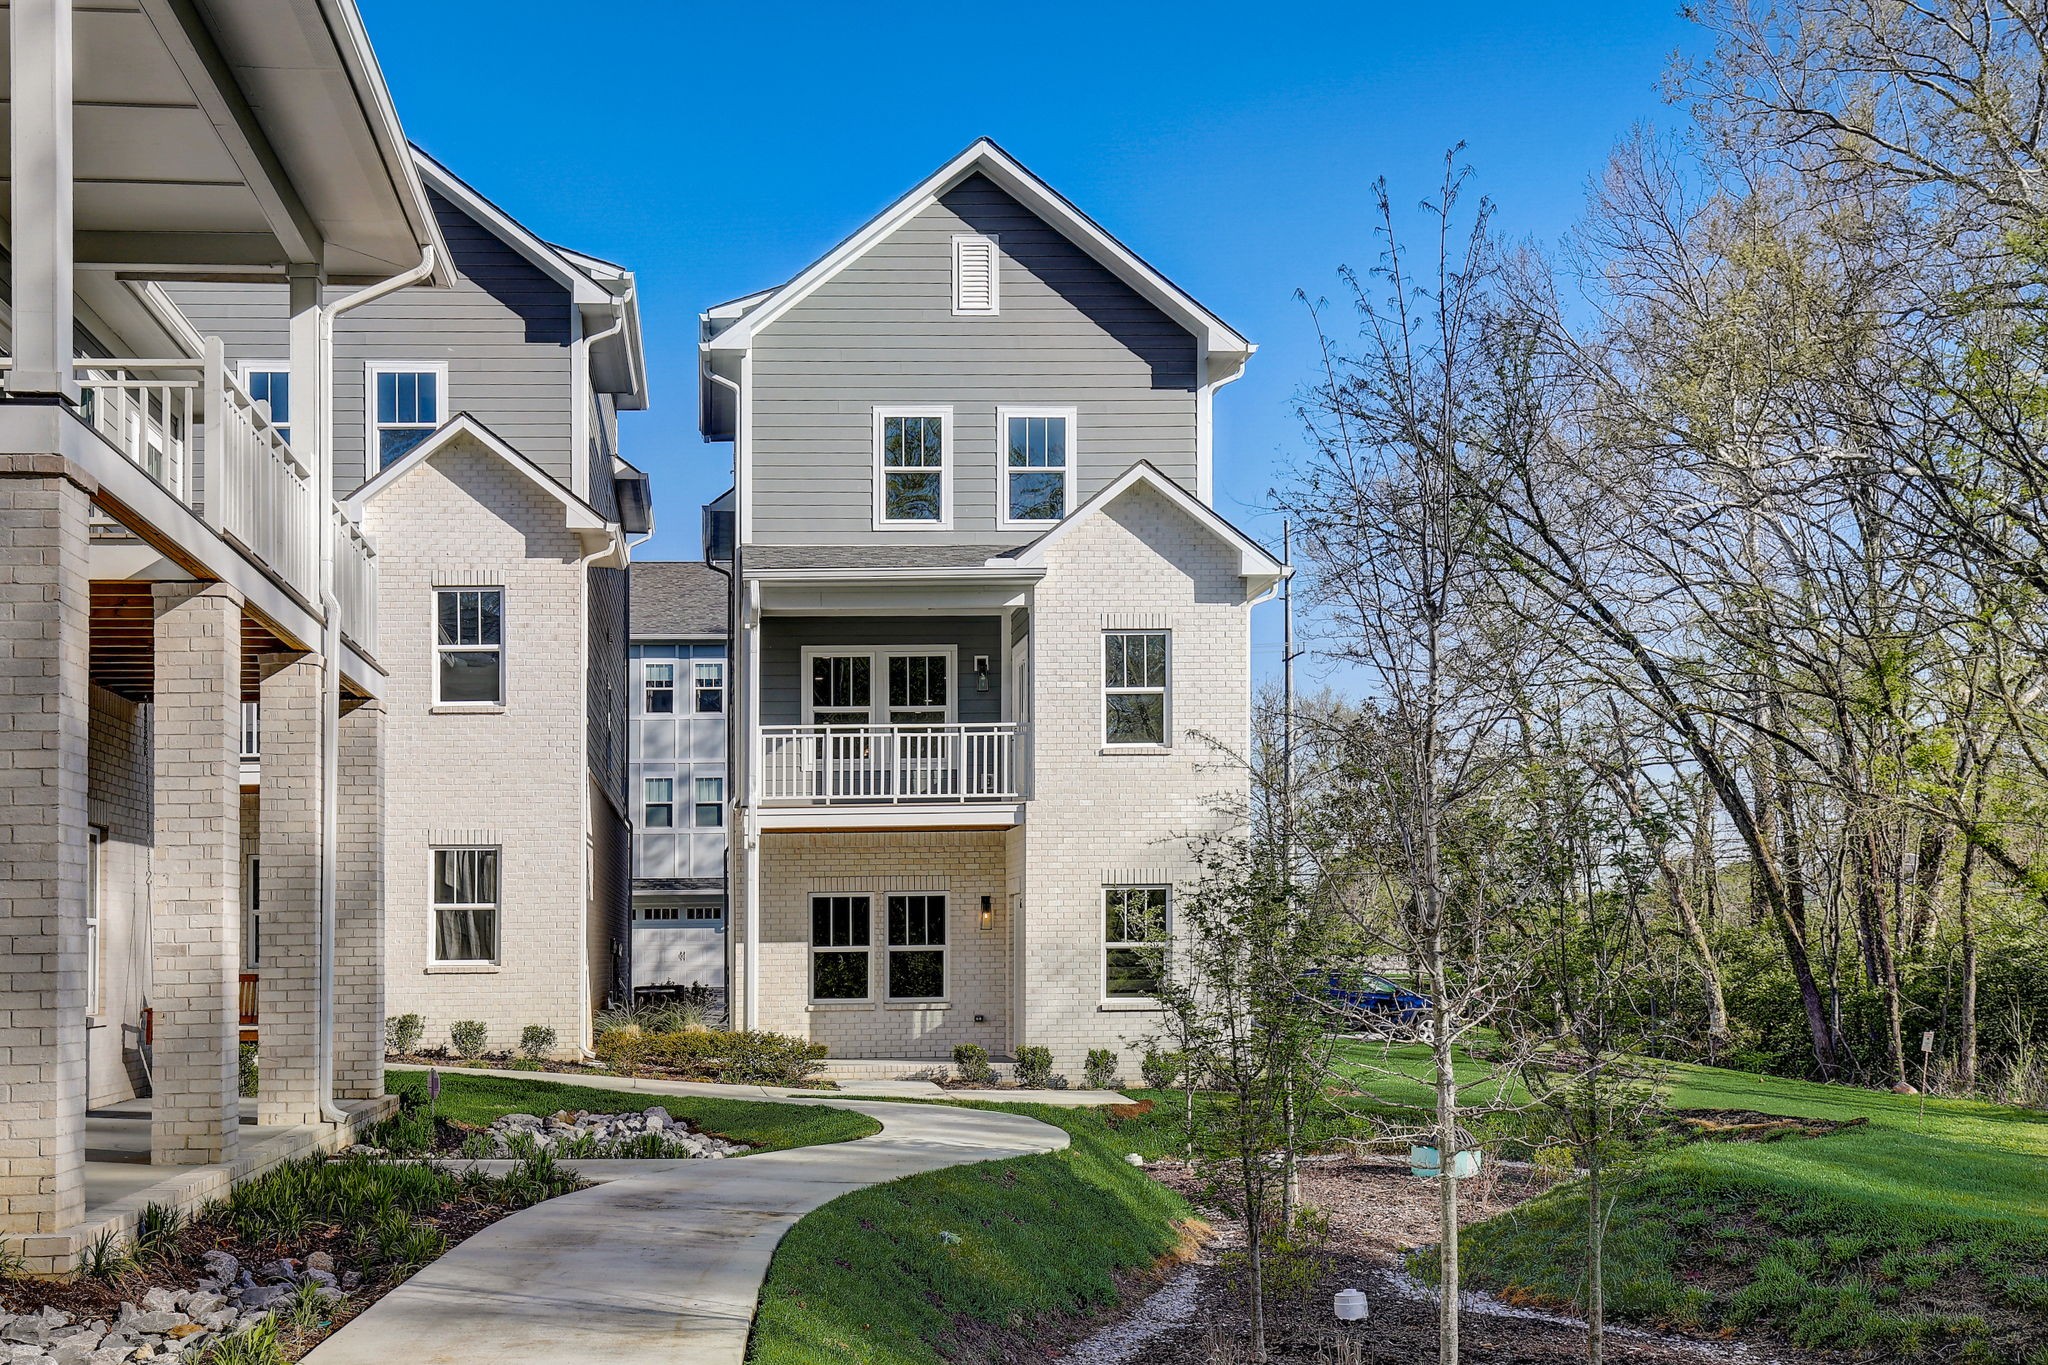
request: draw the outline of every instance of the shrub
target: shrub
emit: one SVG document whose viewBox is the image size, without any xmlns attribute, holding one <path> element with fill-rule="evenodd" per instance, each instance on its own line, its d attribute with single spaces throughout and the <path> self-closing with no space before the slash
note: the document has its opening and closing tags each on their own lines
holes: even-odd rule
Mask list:
<svg viewBox="0 0 2048 1365">
<path fill-rule="evenodd" d="M 484 1055 L 488 1041 L 488 1025 L 482 1021 L 472 1020 L 462 1020 L 454 1023 L 450 1029 L 450 1041 L 457 1054 L 466 1060 L 474 1060 Z"/>
<path fill-rule="evenodd" d="M 399 1055 L 410 1055 L 415 1053 L 424 1035 L 424 1021 L 416 1012 L 387 1017 L 386 1034 L 387 1052 Z"/>
<path fill-rule="evenodd" d="M 1016 1075 L 1020 1084 L 1028 1088 L 1046 1088 L 1052 1073 L 1053 1059 L 1050 1049 L 1040 1046 L 1025 1046 L 1017 1049 L 1016 1064 Z"/>
<path fill-rule="evenodd" d="M 519 1051 L 528 1060 L 537 1060 L 556 1049 L 558 1039 L 556 1030 L 549 1026 L 533 1024 L 523 1027 L 519 1042 Z"/>
<path fill-rule="evenodd" d="M 661 1068 L 692 1078 L 759 1084 L 802 1085 L 817 1072 L 828 1051 L 824 1045 L 776 1033 L 693 1030 L 653 1033 L 632 1024 L 603 1032 L 597 1040 L 596 1053 L 609 1067 L 629 1073 L 641 1066 Z"/>
<path fill-rule="evenodd" d="M 259 1091 L 258 1043 L 246 1041 L 240 1043 L 238 1058 L 238 1094 L 245 1097 L 255 1097 Z"/>
<path fill-rule="evenodd" d="M 994 1072 L 984 1048 L 976 1044 L 964 1043 L 954 1046 L 952 1057 L 962 1080 L 976 1085 L 986 1085 L 994 1081 Z"/>
<path fill-rule="evenodd" d="M 1118 1059 L 1115 1053 L 1107 1049 L 1090 1049 L 1086 1055 L 1084 1066 L 1084 1082 L 1087 1088 L 1100 1090 L 1113 1089 L 1118 1085 Z"/>
<path fill-rule="evenodd" d="M 1182 1053 L 1148 1049 L 1141 1060 L 1140 1071 L 1146 1086 L 1151 1089 L 1162 1090 L 1173 1088 L 1182 1073 Z"/>
</svg>

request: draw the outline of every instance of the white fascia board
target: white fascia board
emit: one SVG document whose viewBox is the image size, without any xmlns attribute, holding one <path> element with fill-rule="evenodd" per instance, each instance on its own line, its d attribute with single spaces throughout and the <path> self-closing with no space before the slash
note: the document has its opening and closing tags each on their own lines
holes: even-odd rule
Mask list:
<svg viewBox="0 0 2048 1365">
<path fill-rule="evenodd" d="M 571 292 L 573 302 L 579 306 L 615 304 L 617 300 L 597 280 L 418 147 L 412 151 L 422 181 L 434 191 L 446 197 L 530 263 Z"/>
<path fill-rule="evenodd" d="M 1148 462 L 1138 462 L 1053 528 L 1010 559 L 989 561 L 991 568 L 1009 564 L 1043 569 L 1048 551 L 1080 524 L 1101 512 L 1127 491 L 1142 483 L 1158 492 L 1217 537 L 1239 550 L 1241 576 L 1255 583 L 1283 578 L 1288 570 L 1264 548 Z"/>
<path fill-rule="evenodd" d="M 528 478 L 563 506 L 567 530 L 616 535 L 616 528 L 596 510 L 467 413 L 459 413 L 348 496 L 345 506 L 350 516 L 359 522 L 372 501 L 438 452 L 446 448 L 457 436 L 468 436 Z"/>
<path fill-rule="evenodd" d="M 1248 357 L 1256 347 L 1138 256 L 988 138 L 979 139 L 802 272 L 705 344 L 714 350 L 746 350 L 754 336 L 814 290 L 973 173 L 985 175 L 1140 294 L 1194 334 L 1205 338 L 1212 361 L 1228 356 Z"/>
<path fill-rule="evenodd" d="M 1024 823 L 1024 802 L 946 805 L 796 806 L 761 805 L 757 809 L 762 832 L 819 832 L 893 829 L 910 830 L 963 830 L 1008 828 Z"/>
</svg>

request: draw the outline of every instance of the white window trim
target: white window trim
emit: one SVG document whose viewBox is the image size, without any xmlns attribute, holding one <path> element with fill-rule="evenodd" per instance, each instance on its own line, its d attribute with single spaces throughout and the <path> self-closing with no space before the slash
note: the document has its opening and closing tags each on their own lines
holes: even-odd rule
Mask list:
<svg viewBox="0 0 2048 1365">
<path fill-rule="evenodd" d="M 964 233 L 953 235 L 951 239 L 952 283 L 953 316 L 984 317 L 1001 315 L 1001 260 L 1000 237 L 994 234 Z M 987 242 L 990 247 L 990 307 L 983 309 L 965 309 L 960 306 L 960 263 L 962 245 L 969 242 Z"/>
<path fill-rule="evenodd" d="M 723 831 L 725 827 L 726 785 L 724 774 L 696 774 L 690 776 L 692 800 L 690 804 L 692 819 L 689 828 L 698 831 Z M 697 799 L 697 784 L 706 781 L 716 782 L 718 786 L 718 801 L 708 802 Z M 705 825 L 698 822 L 697 811 L 703 806 L 716 806 L 720 812 L 719 823 L 715 825 Z"/>
<path fill-rule="evenodd" d="M 1155 995 L 1111 996 L 1107 990 L 1107 957 L 1113 947 L 1150 947 L 1149 941 L 1107 940 L 1105 921 L 1108 895 L 1113 891 L 1159 890 L 1166 892 L 1165 937 L 1160 943 L 1166 957 L 1171 956 L 1176 910 L 1174 889 L 1171 884 L 1153 883 L 1115 883 L 1102 885 L 1098 905 L 1098 921 L 1101 927 L 1097 982 L 1101 1005 L 1112 1008 L 1126 1008 L 1145 1003 L 1157 1004 L 1159 997 Z"/>
<path fill-rule="evenodd" d="M 871 692 L 868 726 L 888 726 L 887 667 L 889 658 L 943 655 L 948 659 L 948 689 L 945 725 L 957 724 L 960 682 L 957 644 L 927 646 L 889 645 L 804 646 L 800 648 L 800 675 L 798 681 L 803 726 L 815 725 L 813 699 L 810 684 L 812 662 L 815 657 L 869 656 L 871 663 Z"/>
<path fill-rule="evenodd" d="M 673 716 L 679 714 L 676 706 L 678 689 L 677 666 L 678 661 L 671 659 L 647 659 L 642 661 L 641 672 L 640 714 L 644 716 Z M 663 667 L 669 668 L 668 689 L 670 696 L 670 710 L 666 712 L 652 710 L 647 703 L 654 688 L 652 670 Z"/>
<path fill-rule="evenodd" d="M 642 776 L 641 805 L 642 828 L 649 831 L 662 830 L 674 830 L 678 828 L 676 821 L 677 807 L 675 787 L 677 778 L 671 776 Z M 649 813 L 654 806 L 667 805 L 669 812 L 669 824 L 659 826 L 653 822 Z M 664 802 L 652 800 L 650 788 L 654 782 L 665 782 L 669 783 L 668 800 Z"/>
<path fill-rule="evenodd" d="M 1160 689 L 1121 687 L 1113 688 L 1108 684 L 1104 649 L 1098 649 L 1096 666 L 1101 676 L 1098 710 L 1102 748 L 1109 751 L 1160 753 L 1173 747 L 1173 685 L 1175 669 L 1173 631 L 1169 629 L 1116 628 L 1099 631 L 1098 644 L 1109 635 L 1164 635 L 1166 640 L 1166 676 L 1164 685 Z M 1148 693 L 1156 690 L 1162 692 L 1162 741 L 1158 743 L 1146 741 L 1112 741 L 1108 734 L 1109 699 L 1112 694 L 1131 694 Z"/>
<path fill-rule="evenodd" d="M 432 681 L 433 706 L 440 710 L 466 710 L 492 712 L 505 710 L 509 699 L 509 627 L 507 617 L 507 602 L 509 595 L 501 585 L 436 585 L 431 589 L 432 607 L 428 637 L 430 652 L 428 664 Z M 500 642 L 494 647 L 499 657 L 500 683 L 498 700 L 492 701 L 446 701 L 440 695 L 440 655 L 443 648 L 466 652 L 482 652 L 492 646 L 444 646 L 438 642 L 439 598 L 442 593 L 495 592 L 499 595 Z"/>
<path fill-rule="evenodd" d="M 505 937 L 503 896 L 505 885 L 505 864 L 502 845 L 468 844 L 431 845 L 427 850 L 428 914 L 426 921 L 426 959 L 428 967 L 474 967 L 502 965 Z M 444 904 L 435 900 L 435 858 L 440 852 L 486 850 L 497 854 L 497 876 L 498 898 L 488 904 L 496 916 L 495 936 L 498 953 L 492 958 L 446 959 L 439 957 L 436 948 L 437 932 L 436 913 Z"/>
<path fill-rule="evenodd" d="M 874 977 L 875 927 L 875 894 L 867 892 L 813 892 L 804 901 L 807 952 L 806 961 L 806 998 L 810 1004 L 824 1007 L 841 1006 L 873 1005 L 876 1001 L 876 985 Z M 832 898 L 865 899 L 868 903 L 869 925 L 869 940 L 864 948 L 842 947 L 821 947 L 815 943 L 815 901 Z M 866 961 L 865 993 L 859 997 L 820 998 L 815 995 L 815 959 L 820 952 L 852 955 L 858 951 Z"/>
<path fill-rule="evenodd" d="M 998 479 L 997 502 L 998 525 L 1007 529 L 1040 529 L 1057 524 L 1076 507 L 1078 414 L 1076 407 L 1050 405 L 998 405 L 996 433 Z M 1050 519 L 1015 519 L 1008 514 L 1011 503 L 1009 487 L 1012 470 L 1008 463 L 1007 423 L 1011 417 L 1059 417 L 1066 421 L 1065 480 L 1062 517 Z"/>
<path fill-rule="evenodd" d="M 729 705 L 728 686 L 728 671 L 725 659 L 692 659 L 688 661 L 690 670 L 690 716 L 725 715 Z M 697 707 L 698 690 L 697 670 L 704 667 L 716 668 L 717 672 L 720 707 L 716 712 L 700 711 Z"/>
<path fill-rule="evenodd" d="M 872 451 L 873 503 L 872 508 L 873 530 L 950 531 L 953 527 L 954 485 L 954 421 L 952 405 L 878 404 L 873 409 Z M 885 488 L 883 458 L 884 421 L 890 418 L 940 418 L 942 422 L 941 464 L 938 468 L 941 481 L 940 518 L 935 521 L 908 519 L 892 520 L 885 517 Z"/>
<path fill-rule="evenodd" d="M 250 377 L 255 372 L 282 373 L 286 375 L 289 387 L 290 370 L 289 361 L 259 360 L 243 360 L 237 367 L 237 380 L 245 393 L 250 393 Z M 288 418 L 279 423 L 273 415 L 272 423 L 289 428 L 291 424 Z"/>
<path fill-rule="evenodd" d="M 950 951 L 953 935 L 950 892 L 942 890 L 892 890 L 881 894 L 883 914 L 881 996 L 889 1004 L 917 1003 L 943 1003 L 950 1000 Z M 888 901 L 897 896 L 920 896 L 939 899 L 945 943 L 937 945 L 893 945 L 889 944 Z M 889 992 L 890 960 L 896 952 L 926 952 L 937 951 L 941 957 L 941 994 L 934 996 L 895 996 Z"/>
<path fill-rule="evenodd" d="M 378 438 L 376 381 L 379 375 L 387 373 L 434 373 L 437 378 L 438 421 L 431 426 L 415 426 L 408 424 L 409 429 L 431 431 L 446 423 L 454 410 L 448 382 L 448 369 L 446 361 L 366 361 L 364 371 L 364 481 L 375 478 L 384 468 Z"/>
</svg>

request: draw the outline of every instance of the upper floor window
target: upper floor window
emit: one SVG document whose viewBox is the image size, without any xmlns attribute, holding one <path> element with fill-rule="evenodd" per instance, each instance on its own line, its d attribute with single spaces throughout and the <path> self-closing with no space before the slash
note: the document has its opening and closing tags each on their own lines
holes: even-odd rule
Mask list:
<svg viewBox="0 0 2048 1365">
<path fill-rule="evenodd" d="M 493 588 L 437 589 L 436 676 L 436 702 L 440 704 L 503 704 L 502 590 Z"/>
<path fill-rule="evenodd" d="M 693 825 L 698 828 L 718 828 L 724 825 L 724 778 L 715 777 L 697 777 L 693 779 Z"/>
<path fill-rule="evenodd" d="M 1039 524 L 1059 521 L 1072 507 L 1074 410 L 1060 408 L 999 408 L 999 429 L 1003 434 L 1002 520 L 1006 524 Z"/>
<path fill-rule="evenodd" d="M 646 714 L 671 714 L 675 708 L 675 666 L 671 663 L 650 662 L 645 665 L 644 680 L 644 709 Z"/>
<path fill-rule="evenodd" d="M 649 777 L 644 780 L 644 826 L 648 828 L 671 828 L 674 824 L 674 779 Z"/>
<path fill-rule="evenodd" d="M 998 241 L 994 237 L 971 234 L 953 236 L 954 314 L 994 315 L 1000 312 L 1000 282 Z"/>
<path fill-rule="evenodd" d="M 693 666 L 694 709 L 699 714 L 718 714 L 724 711 L 725 670 L 722 660 L 696 661 Z"/>
<path fill-rule="evenodd" d="M 876 412 L 876 488 L 874 516 L 877 529 L 896 527 L 948 528 L 951 518 L 951 492 L 948 482 L 951 465 L 951 408 L 878 409 Z"/>
<path fill-rule="evenodd" d="M 290 442 L 290 373 L 284 369 L 246 367 L 242 374 L 243 385 L 250 398 L 267 404 L 270 417 L 279 434 L 286 442 Z"/>
<path fill-rule="evenodd" d="M 1114 631 L 1105 633 L 1104 720 L 1104 742 L 1109 745 L 1164 745 L 1167 741 L 1167 700 L 1169 656 L 1167 631 Z"/>
<path fill-rule="evenodd" d="M 379 470 L 392 463 L 421 442 L 441 424 L 446 403 L 446 368 L 440 365 L 371 365 L 368 370 L 368 413 L 370 421 L 370 444 Z"/>
</svg>

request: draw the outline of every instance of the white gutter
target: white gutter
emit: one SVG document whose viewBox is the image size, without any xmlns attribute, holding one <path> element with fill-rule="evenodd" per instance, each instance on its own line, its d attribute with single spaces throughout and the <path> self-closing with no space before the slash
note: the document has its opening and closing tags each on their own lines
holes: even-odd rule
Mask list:
<svg viewBox="0 0 2048 1365">
<path fill-rule="evenodd" d="M 322 615 L 321 652 L 323 663 L 321 742 L 322 782 L 319 893 L 319 958 L 317 1088 L 322 1119 L 335 1124 L 350 1118 L 334 1101 L 334 965 L 336 934 L 339 780 L 340 654 L 339 605 L 334 589 L 335 547 L 334 527 L 333 356 L 334 320 L 343 314 L 433 276 L 438 265 L 435 247 L 427 245 L 417 266 L 320 308 L 318 354 L 321 394 L 317 453 L 319 592 Z"/>
<path fill-rule="evenodd" d="M 575 378 L 575 412 L 571 415 L 576 447 L 571 472 L 572 489 L 588 501 L 591 496 L 591 472 L 589 468 L 592 411 L 595 392 L 590 356 L 595 345 L 620 334 L 626 327 L 625 305 L 634 292 L 629 289 L 625 295 L 615 297 L 620 306 L 616 322 L 596 333 L 580 336 L 573 344 L 577 352 L 572 373 Z M 578 313 L 578 331 L 582 327 Z"/>
</svg>

